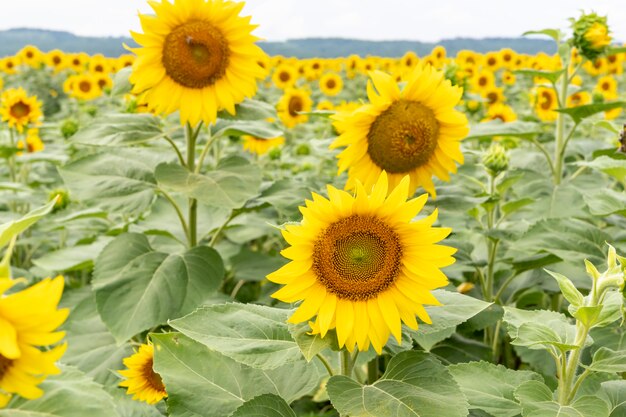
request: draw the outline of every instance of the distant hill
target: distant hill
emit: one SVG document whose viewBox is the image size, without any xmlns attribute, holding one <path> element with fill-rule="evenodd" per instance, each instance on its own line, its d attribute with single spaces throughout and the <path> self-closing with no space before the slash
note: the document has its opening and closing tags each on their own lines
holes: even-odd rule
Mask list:
<svg viewBox="0 0 626 417">
<path fill-rule="evenodd" d="M 550 40 L 519 38 L 491 38 L 479 39 L 465 38 L 445 39 L 436 43 L 400 40 L 396 41 L 373 41 L 337 38 L 308 38 L 290 40 L 282 42 L 265 41 L 259 43 L 268 54 L 273 55 L 295 56 L 300 58 L 321 57 L 337 57 L 355 54 L 363 56 L 370 55 L 393 57 L 399 57 L 409 50 L 421 55 L 427 54 L 438 44 L 445 46 L 449 54 L 454 54 L 463 48 L 481 52 L 495 51 L 507 47 L 522 53 L 533 54 L 539 52 L 555 53 L 554 43 Z M 122 45 L 137 46 L 131 38 L 121 37 L 84 37 L 61 31 L 21 28 L 0 31 L 0 57 L 14 54 L 27 44 L 32 44 L 44 51 L 59 49 L 68 52 L 86 52 L 90 54 L 100 53 L 109 56 L 117 56 L 126 52 Z"/>
</svg>

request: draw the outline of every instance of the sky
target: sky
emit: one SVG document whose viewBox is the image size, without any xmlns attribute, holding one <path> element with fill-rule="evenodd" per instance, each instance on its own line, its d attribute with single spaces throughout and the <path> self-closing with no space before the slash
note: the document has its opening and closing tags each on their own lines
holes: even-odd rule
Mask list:
<svg viewBox="0 0 626 417">
<path fill-rule="evenodd" d="M 581 10 L 592 11 L 608 16 L 614 39 L 626 42 L 626 0 L 333 0 L 248 0 L 243 11 L 260 27 L 254 33 L 267 40 L 281 40 L 309 37 L 339 37 L 372 40 L 415 40 L 431 42 L 457 37 L 518 37 L 525 31 L 552 27 L 567 29 L 569 17 L 578 16 Z M 0 0 L 0 3 L 7 3 L 0 14 L 0 30 L 21 27 L 62 30 L 85 36 L 127 36 L 130 30 L 139 30 L 137 12 L 147 13 L 151 10 L 146 0 Z"/>
</svg>

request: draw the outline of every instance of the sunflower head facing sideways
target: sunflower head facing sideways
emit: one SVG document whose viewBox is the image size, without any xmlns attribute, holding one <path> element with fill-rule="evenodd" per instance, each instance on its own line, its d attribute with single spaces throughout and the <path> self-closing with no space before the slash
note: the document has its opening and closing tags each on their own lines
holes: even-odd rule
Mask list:
<svg viewBox="0 0 626 417">
<path fill-rule="evenodd" d="M 456 163 L 462 164 L 464 160 L 459 143 L 469 132 L 467 117 L 453 107 L 461 100 L 462 89 L 444 78 L 443 73 L 427 65 L 417 67 L 407 78 L 406 86 L 401 90 L 391 76 L 379 71 L 371 71 L 367 91 L 370 103 L 362 106 L 351 114 L 339 113 L 333 117 L 337 131 L 341 132 L 330 148 L 347 147 L 338 156 L 339 173 L 348 170 L 347 189 L 354 189 L 357 179 L 367 188 L 372 187 L 383 170 L 387 172 L 391 188 L 395 187 L 407 174 L 410 179 L 409 191 L 412 195 L 420 185 L 435 197 L 435 189 L 432 179 L 433 174 L 442 180 L 449 181 L 449 172 L 456 173 Z"/>
<path fill-rule="evenodd" d="M 126 379 L 118 385 L 127 388 L 127 395 L 133 395 L 133 399 L 145 402 L 149 404 L 156 404 L 168 395 L 160 375 L 154 371 L 153 367 L 154 357 L 154 347 L 150 344 L 144 344 L 139 347 L 138 351 L 129 357 L 125 358 L 123 362 L 127 369 L 118 372 Z"/>
<path fill-rule="evenodd" d="M 64 278 L 60 275 L 54 279 L 46 279 L 24 290 L 5 294 L 21 280 L 0 279 L 0 323 L 2 330 L 0 348 L 0 408 L 6 405 L 12 395 L 18 395 L 27 399 L 35 399 L 44 394 L 38 386 L 49 375 L 55 375 L 61 372 L 55 364 L 65 352 L 67 344 L 58 344 L 66 334 L 55 330 L 66 320 L 69 313 L 68 309 L 57 309 L 64 287 Z M 57 343 L 55 347 L 40 349 Z"/>
<path fill-rule="evenodd" d="M 288 89 L 278 102 L 277 107 L 278 116 L 286 127 L 292 128 L 299 124 L 308 121 L 308 115 L 302 113 L 310 112 L 312 108 L 313 103 L 308 92 L 302 89 Z"/>
<path fill-rule="evenodd" d="M 250 24 L 250 18 L 238 16 L 245 3 L 237 3 L 226 0 L 174 0 L 172 4 L 166 0 L 149 2 L 156 15 L 139 15 L 144 33 L 132 33 L 133 38 L 141 46 L 130 50 L 137 55 L 130 78 L 134 94 L 145 93 L 145 101 L 158 113 L 170 114 L 179 109 L 181 123 L 195 125 L 201 121 L 211 123 L 215 121 L 219 110 L 224 109 L 234 116 L 236 104 L 255 94 L 257 87 L 256 80 L 265 77 L 265 70 L 257 63 L 263 59 L 264 52 L 254 43 L 259 39 L 250 33 L 257 26 Z"/>
<path fill-rule="evenodd" d="M 361 182 L 357 180 L 355 196 L 328 185 L 328 199 L 315 193 L 301 210 L 303 217 L 300 225 L 287 225 L 281 234 L 291 246 L 281 252 L 292 261 L 266 277 L 271 281 L 283 285 L 272 297 L 288 303 L 302 302 L 288 322 L 299 323 L 316 317 L 310 324 L 313 332 L 325 337 L 329 330 L 335 329 L 339 345 L 351 351 L 356 347 L 363 352 L 371 345 L 380 354 L 391 334 L 400 344 L 402 322 L 412 329 L 417 329 L 416 316 L 426 323 L 432 323 L 423 305 L 441 305 L 429 291 L 446 285 L 448 281 L 440 269 L 453 263 L 456 249 L 435 244 L 449 235 L 451 229 L 431 227 L 437 218 L 437 211 L 417 221 L 412 221 L 427 201 L 427 194 L 409 200 L 410 177 L 406 176 L 390 191 L 387 174 L 382 172 L 368 192 Z"/>
</svg>

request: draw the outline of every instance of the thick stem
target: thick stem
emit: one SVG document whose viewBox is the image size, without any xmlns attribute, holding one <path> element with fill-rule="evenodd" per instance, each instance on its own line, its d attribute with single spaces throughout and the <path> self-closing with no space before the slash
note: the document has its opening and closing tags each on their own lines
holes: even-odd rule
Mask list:
<svg viewBox="0 0 626 417">
<path fill-rule="evenodd" d="M 341 374 L 345 376 L 352 377 L 352 372 L 356 356 L 353 358 L 351 354 L 346 348 L 341 350 L 340 358 L 341 366 Z M 358 355 L 358 350 L 357 353 Z"/>
<path fill-rule="evenodd" d="M 573 386 L 574 381 L 579 364 L 581 355 L 590 329 L 581 323 L 577 323 L 577 332 L 575 344 L 578 348 L 570 352 L 570 354 L 567 359 L 562 375 L 562 379 L 559 380 L 560 387 L 559 392 L 559 403 L 562 405 L 568 405 L 572 398 Z"/>
<path fill-rule="evenodd" d="M 189 207 L 188 220 L 188 228 L 189 232 L 188 237 L 188 241 L 189 247 L 193 247 L 197 246 L 197 200 L 193 198 L 190 198 L 188 203 Z M 199 128 L 195 131 L 189 123 L 187 123 L 186 128 L 187 154 L 187 168 L 192 174 L 195 170 L 195 149 L 197 136 L 199 132 Z"/>
<path fill-rule="evenodd" d="M 368 375 L 367 380 L 370 385 L 374 383 L 378 378 L 378 356 L 375 357 L 375 358 L 368 362 L 368 368 L 367 366 Z"/>
</svg>

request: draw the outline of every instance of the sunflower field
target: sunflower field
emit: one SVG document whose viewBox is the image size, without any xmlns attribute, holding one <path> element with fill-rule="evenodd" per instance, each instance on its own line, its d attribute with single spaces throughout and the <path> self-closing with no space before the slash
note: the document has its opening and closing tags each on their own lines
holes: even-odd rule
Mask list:
<svg viewBox="0 0 626 417">
<path fill-rule="evenodd" d="M 626 256 L 626 131 L 624 127 L 626 49 L 613 42 L 606 18 L 590 12 L 573 19 L 569 31 L 547 29 L 529 33 L 554 39 L 556 54 L 527 55 L 508 49 L 484 53 L 464 50 L 451 57 L 442 46 L 423 57 L 411 52 L 396 58 L 350 56 L 336 59 L 299 59 L 264 54 L 242 4 L 226 0 L 163 0 L 150 2 L 153 13 L 139 15 L 142 31 L 131 33 L 137 45 L 118 58 L 25 47 L 17 54 L 0 59 L 0 417 L 517 417 L 626 417 L 626 343 L 624 295 Z"/>
</svg>

